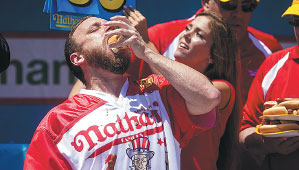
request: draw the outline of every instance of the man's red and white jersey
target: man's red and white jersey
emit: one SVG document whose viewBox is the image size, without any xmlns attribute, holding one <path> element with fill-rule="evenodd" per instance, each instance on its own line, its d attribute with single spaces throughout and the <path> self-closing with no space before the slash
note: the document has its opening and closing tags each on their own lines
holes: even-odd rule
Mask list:
<svg viewBox="0 0 299 170">
<path fill-rule="evenodd" d="M 193 124 L 189 117 L 184 100 L 179 94 L 168 82 L 164 77 L 153 75 L 140 81 L 126 81 L 121 90 L 119 98 L 117 99 L 105 93 L 92 90 L 81 90 L 80 94 L 73 97 L 50 111 L 38 126 L 27 153 L 25 163 L 25 169 L 106 169 L 112 153 L 117 155 L 115 169 L 150 169 L 154 170 L 163 169 L 180 169 L 180 157 L 181 147 L 188 143 L 193 134 L 203 131 L 209 127 L 201 127 Z M 215 119 L 210 122 L 214 123 Z"/>
<path fill-rule="evenodd" d="M 299 47 L 296 46 L 274 53 L 265 60 L 259 69 L 257 75 L 253 81 L 249 92 L 248 99 L 244 107 L 243 112 L 243 117 L 241 129 L 242 130 L 249 127 L 254 127 L 262 122 L 259 118 L 262 114 L 263 109 L 263 105 L 265 101 L 272 101 L 278 98 L 299 98 L 299 90 L 298 86 L 299 74 L 299 58 L 298 51 Z"/>
</svg>

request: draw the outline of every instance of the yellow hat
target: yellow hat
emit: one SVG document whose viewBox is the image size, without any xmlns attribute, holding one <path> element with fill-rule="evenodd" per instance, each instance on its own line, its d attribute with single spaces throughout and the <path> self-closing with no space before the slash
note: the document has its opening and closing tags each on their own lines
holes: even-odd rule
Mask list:
<svg viewBox="0 0 299 170">
<path fill-rule="evenodd" d="M 291 6 L 283 13 L 281 17 L 284 17 L 286 15 L 299 15 L 299 0 L 293 0 L 293 2 Z"/>
</svg>

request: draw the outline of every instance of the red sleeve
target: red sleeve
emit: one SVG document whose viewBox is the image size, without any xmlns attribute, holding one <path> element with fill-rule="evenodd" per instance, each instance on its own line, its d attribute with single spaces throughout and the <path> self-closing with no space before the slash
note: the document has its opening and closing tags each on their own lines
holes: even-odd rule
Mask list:
<svg viewBox="0 0 299 170">
<path fill-rule="evenodd" d="M 248 94 L 248 98 L 245 105 L 244 105 L 242 113 L 243 115 L 241 123 L 241 127 L 240 131 L 250 127 L 255 127 L 262 122 L 260 120 L 259 118 L 262 114 L 263 109 L 264 97 L 263 91 L 261 85 L 262 87 L 262 82 L 264 77 L 265 67 L 265 62 L 264 62 L 259 69 L 257 74 L 252 83 Z"/>
<path fill-rule="evenodd" d="M 24 170 L 51 170 L 51 169 L 55 170 L 72 169 L 70 165 L 68 163 L 60 153 L 53 140 L 47 131 L 43 129 L 38 129 L 35 133 L 33 137 L 30 145 L 26 154 L 24 165 Z"/>
<path fill-rule="evenodd" d="M 59 151 L 57 147 L 57 142 L 66 130 L 70 127 L 82 117 L 89 113 L 93 110 L 106 103 L 105 101 L 93 96 L 78 94 L 71 98 L 67 100 L 63 103 L 50 110 L 40 123 L 32 139 L 25 157 L 24 169 L 27 170 L 43 170 L 43 169 L 47 170 L 51 169 L 55 170 L 66 169 L 72 169 L 68 162 Z"/>
<path fill-rule="evenodd" d="M 274 36 L 260 31 L 252 27 L 248 27 L 248 31 L 252 34 L 259 40 L 263 42 L 272 52 L 272 53 L 283 49 L 279 42 L 278 41 Z"/>
<path fill-rule="evenodd" d="M 169 115 L 172 127 L 172 129 L 176 138 L 180 143 L 181 147 L 184 147 L 189 141 L 195 133 L 200 133 L 210 128 L 212 126 L 200 126 L 199 124 L 193 123 L 187 110 L 186 106 L 185 101 L 181 95 L 177 92 L 163 76 L 160 76 L 152 75 L 154 79 L 154 83 L 161 89 L 160 92 L 162 100 L 167 111 Z M 215 122 L 216 120 L 216 109 L 215 109 L 210 112 L 204 115 L 213 119 L 211 122 Z"/>
</svg>

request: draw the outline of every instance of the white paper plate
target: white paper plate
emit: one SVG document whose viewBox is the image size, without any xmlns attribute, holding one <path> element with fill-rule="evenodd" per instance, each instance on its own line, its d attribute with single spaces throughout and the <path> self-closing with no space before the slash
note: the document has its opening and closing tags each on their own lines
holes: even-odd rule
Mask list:
<svg viewBox="0 0 299 170">
<path fill-rule="evenodd" d="M 271 115 L 267 116 L 260 116 L 261 119 L 276 120 L 292 120 L 299 121 L 299 116 L 295 115 Z"/>
</svg>

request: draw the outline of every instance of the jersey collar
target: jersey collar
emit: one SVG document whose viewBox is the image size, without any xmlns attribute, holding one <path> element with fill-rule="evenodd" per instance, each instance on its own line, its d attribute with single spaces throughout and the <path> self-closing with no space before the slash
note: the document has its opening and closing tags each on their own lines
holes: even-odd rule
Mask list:
<svg viewBox="0 0 299 170">
<path fill-rule="evenodd" d="M 102 92 L 94 90 L 81 89 L 79 93 L 82 94 L 84 94 L 94 96 L 102 99 L 103 100 L 113 102 L 117 102 L 113 96 L 104 92 Z M 128 79 L 128 77 L 123 85 L 121 90 L 120 93 L 118 100 L 118 101 L 122 101 L 126 96 L 129 85 Z"/>
</svg>

